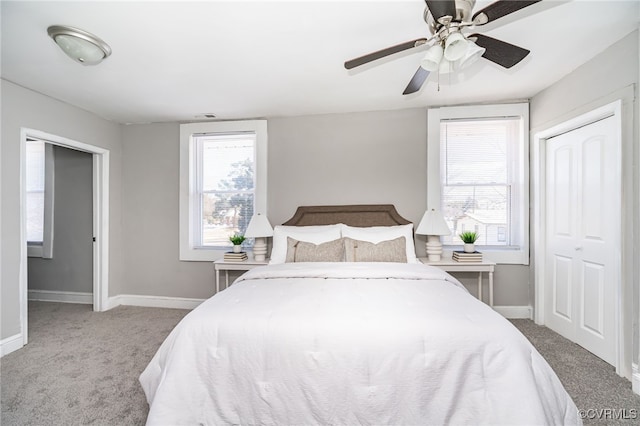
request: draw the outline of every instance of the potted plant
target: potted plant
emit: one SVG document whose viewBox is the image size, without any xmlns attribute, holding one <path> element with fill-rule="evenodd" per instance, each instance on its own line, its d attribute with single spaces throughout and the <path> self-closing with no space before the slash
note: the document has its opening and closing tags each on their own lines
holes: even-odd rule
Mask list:
<svg viewBox="0 0 640 426">
<path fill-rule="evenodd" d="M 242 249 L 241 244 L 246 240 L 245 236 L 239 233 L 235 233 L 235 234 L 229 237 L 229 238 L 233 245 L 233 252 L 237 253 L 241 252 Z"/>
<path fill-rule="evenodd" d="M 464 252 L 468 253 L 472 253 L 475 252 L 475 241 L 478 239 L 479 235 L 475 232 L 467 231 L 460 234 L 459 235 L 460 239 L 463 241 L 464 245 Z"/>
</svg>

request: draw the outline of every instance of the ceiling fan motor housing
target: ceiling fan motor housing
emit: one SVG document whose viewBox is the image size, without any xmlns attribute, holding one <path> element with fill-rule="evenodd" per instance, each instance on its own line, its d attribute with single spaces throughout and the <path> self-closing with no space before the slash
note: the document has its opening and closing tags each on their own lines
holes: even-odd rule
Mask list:
<svg viewBox="0 0 640 426">
<path fill-rule="evenodd" d="M 458 23 L 463 22 L 468 23 L 472 21 L 472 11 L 476 0 L 455 0 L 456 16 L 450 17 L 445 16 L 441 17 L 437 20 L 435 19 L 428 6 L 428 1 L 425 8 L 423 17 L 428 26 L 431 35 L 435 35 L 443 26 L 447 26 L 451 23 Z"/>
</svg>

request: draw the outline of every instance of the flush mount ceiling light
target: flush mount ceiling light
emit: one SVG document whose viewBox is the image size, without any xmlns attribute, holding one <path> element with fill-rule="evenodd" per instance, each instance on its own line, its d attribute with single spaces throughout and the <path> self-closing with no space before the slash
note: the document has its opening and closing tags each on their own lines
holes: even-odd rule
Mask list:
<svg viewBox="0 0 640 426">
<path fill-rule="evenodd" d="M 75 61 L 85 65 L 96 65 L 111 54 L 111 48 L 102 40 L 96 36 L 90 33 L 80 29 L 68 26 L 54 25 L 47 29 L 48 34 L 63 51 L 71 58 Z"/>
</svg>

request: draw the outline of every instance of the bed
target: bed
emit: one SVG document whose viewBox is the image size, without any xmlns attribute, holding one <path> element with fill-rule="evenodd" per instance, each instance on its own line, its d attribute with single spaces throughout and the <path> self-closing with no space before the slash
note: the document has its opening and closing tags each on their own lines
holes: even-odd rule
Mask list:
<svg viewBox="0 0 640 426">
<path fill-rule="evenodd" d="M 172 331 L 139 378 L 150 407 L 147 424 L 212 424 L 335 425 L 515 424 L 540 425 L 581 424 L 577 408 L 546 361 L 513 325 L 473 296 L 452 276 L 415 259 L 412 225 L 390 205 L 302 207 L 283 226 L 275 227 L 270 265 L 248 270 L 229 288 L 212 297 L 188 314 Z"/>
</svg>

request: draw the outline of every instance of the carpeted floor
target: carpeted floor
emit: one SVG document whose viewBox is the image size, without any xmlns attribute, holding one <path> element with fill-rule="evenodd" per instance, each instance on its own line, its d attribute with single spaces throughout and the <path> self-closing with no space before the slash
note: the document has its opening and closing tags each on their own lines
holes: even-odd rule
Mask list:
<svg viewBox="0 0 640 426">
<path fill-rule="evenodd" d="M 0 359 L 1 413 L 1 426 L 24 425 L 143 425 L 149 408 L 137 379 L 161 343 L 171 330 L 188 311 L 167 309 L 132 307 L 119 307 L 105 313 L 93 313 L 89 305 L 36 302 L 29 302 L 29 323 L 30 343 L 24 348 Z M 613 368 L 585 350 L 544 327 L 537 326 L 530 320 L 513 320 L 514 324 L 529 338 L 554 369 L 580 409 L 590 410 L 593 417 L 600 410 L 625 410 L 628 418 L 633 410 L 638 410 L 639 419 L 584 419 L 587 424 L 640 424 L 640 396 L 632 394 L 630 382 L 617 376 Z"/>
</svg>

